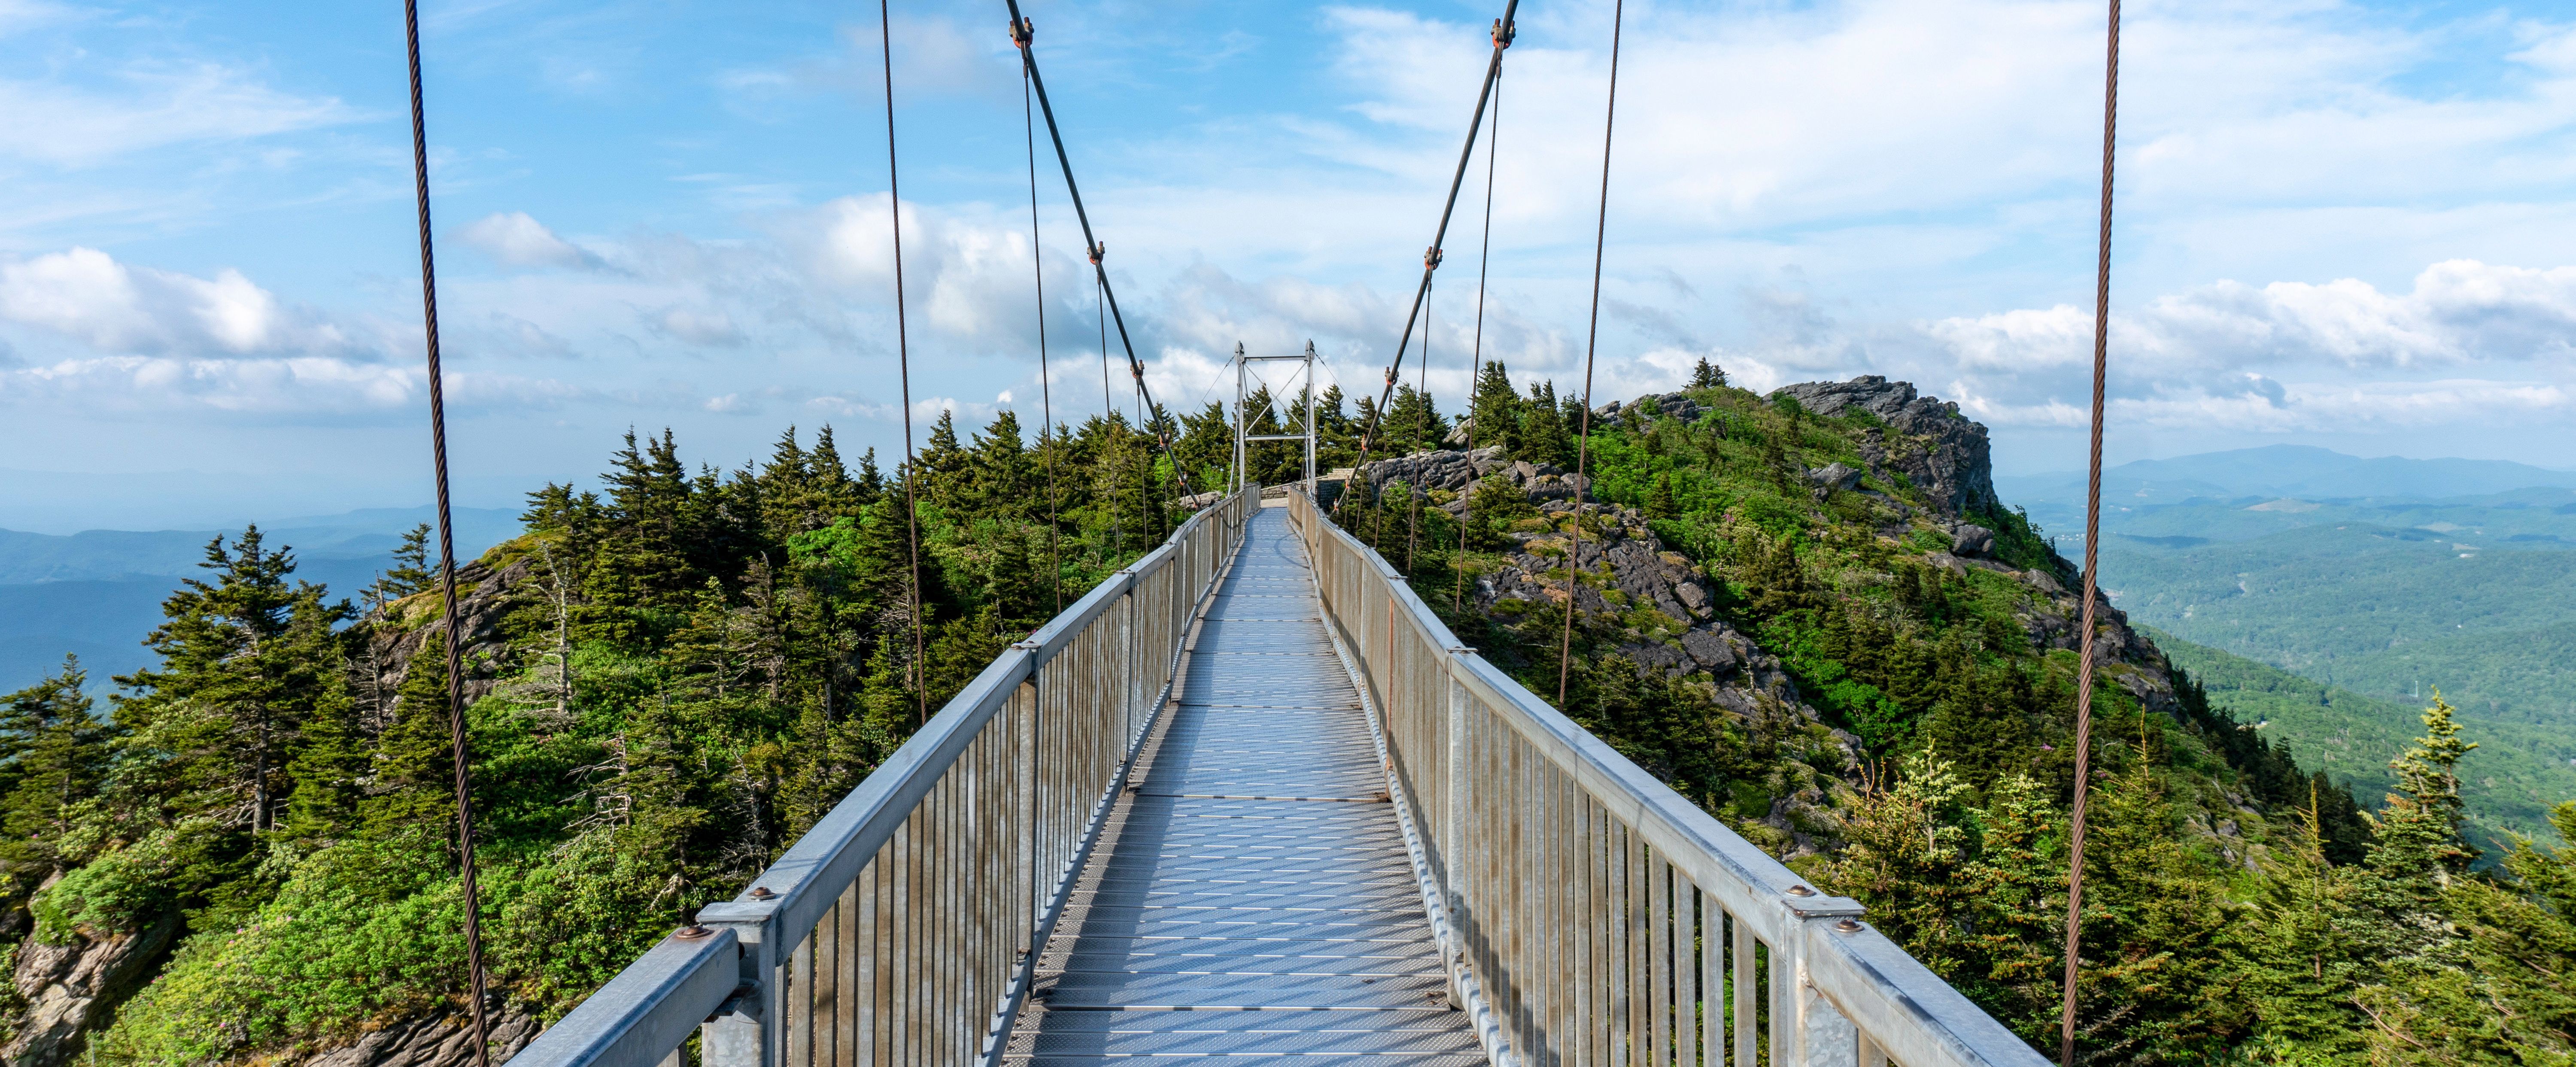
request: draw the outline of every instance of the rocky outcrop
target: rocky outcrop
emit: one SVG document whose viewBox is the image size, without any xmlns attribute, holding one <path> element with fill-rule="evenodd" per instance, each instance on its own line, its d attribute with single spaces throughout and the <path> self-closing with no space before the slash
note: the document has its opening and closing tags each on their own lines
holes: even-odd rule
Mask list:
<svg viewBox="0 0 2576 1067">
<path fill-rule="evenodd" d="M 1854 409 L 1867 411 L 1885 423 L 1891 432 L 1866 434 L 1861 452 L 1873 469 L 1902 473 L 1927 496 L 1934 507 L 1953 517 L 1999 507 L 1991 475 L 1991 450 L 1986 428 L 1960 415 L 1956 403 L 1918 395 L 1911 383 L 1889 381 L 1879 375 L 1863 375 L 1846 382 L 1812 382 L 1785 386 L 1769 395 L 1794 397 L 1807 412 L 1829 418 Z"/>
<path fill-rule="evenodd" d="M 531 596 L 536 558 L 524 555 L 495 568 L 482 558 L 458 566 L 456 574 L 462 659 L 466 665 L 463 694 L 469 703 L 493 692 L 501 683 L 501 675 L 511 667 L 500 627 L 507 614 Z M 430 591 L 386 605 L 380 617 L 395 620 L 401 625 L 376 628 L 371 662 L 379 672 L 376 682 L 387 694 L 399 687 L 413 657 L 445 626 L 435 585 Z"/>
<path fill-rule="evenodd" d="M 1374 488 L 1399 481 L 1419 488 L 1457 491 L 1488 475 L 1530 465 L 1505 460 L 1500 446 L 1471 450 L 1429 450 L 1372 461 L 1360 470 L 1360 477 Z"/>
<path fill-rule="evenodd" d="M 1614 401 L 1595 410 L 1594 417 L 1597 426 L 1623 426 L 1634 420 L 1642 430 L 1644 423 L 1659 415 L 1674 418 L 1686 423 L 1696 422 L 1704 410 L 1697 402 L 1680 393 L 1666 394 L 1647 394 L 1631 402 Z"/>
<path fill-rule="evenodd" d="M 151 977 L 183 924 L 175 911 L 142 930 L 123 932 L 76 931 L 67 943 L 51 946 L 31 937 L 20 945 L 11 977 L 16 993 L 27 1008 L 10 1043 L 0 1050 L 0 1061 L 12 1067 L 58 1067 L 75 1061 L 88 1033 L 103 1024 L 110 1012 Z"/>
<path fill-rule="evenodd" d="M 1361 470 L 1360 477 L 1378 489 L 1398 481 L 1423 489 L 1457 493 L 1485 478 L 1498 476 L 1536 501 L 1570 501 L 1580 495 L 1586 496 L 1590 478 L 1567 473 L 1552 465 L 1504 460 L 1499 446 L 1466 451 L 1429 450 L 1372 462 Z M 1454 500 L 1448 506 L 1454 513 L 1458 506 Z"/>
<path fill-rule="evenodd" d="M 1850 491 L 1858 485 L 1864 472 L 1837 461 L 1823 467 L 1807 470 L 1806 476 L 1810 482 L 1827 491 Z"/>
<path fill-rule="evenodd" d="M 465 1067 L 476 1062 L 472 1052 L 472 1023 L 462 1012 L 451 1012 L 403 1019 L 366 1032 L 350 1043 L 321 1051 L 300 1061 L 301 1067 Z M 534 1018 L 506 1008 L 491 1020 L 491 1063 L 504 1063 L 531 1042 L 541 1030 Z"/>
<path fill-rule="evenodd" d="M 1597 579 L 1577 585 L 1574 595 L 1578 620 L 1644 670 L 1677 679 L 1697 675 L 1712 683 L 1716 703 L 1749 719 L 1758 718 L 1765 703 L 1793 710 L 1809 721 L 1820 721 L 1816 712 L 1802 704 L 1795 686 L 1775 656 L 1763 651 L 1753 639 L 1717 616 L 1717 593 L 1704 573 L 1681 554 L 1667 551 L 1639 514 L 1626 509 L 1586 505 L 1589 522 L 1580 543 L 1561 530 L 1513 533 L 1501 567 L 1477 577 L 1474 596 L 1486 613 L 1508 617 L 1539 610 L 1562 612 L 1567 594 L 1563 569 L 1569 548 L 1576 552 L 1579 569 Z M 1550 515 L 1569 516 L 1573 506 L 1561 503 Z"/>
</svg>

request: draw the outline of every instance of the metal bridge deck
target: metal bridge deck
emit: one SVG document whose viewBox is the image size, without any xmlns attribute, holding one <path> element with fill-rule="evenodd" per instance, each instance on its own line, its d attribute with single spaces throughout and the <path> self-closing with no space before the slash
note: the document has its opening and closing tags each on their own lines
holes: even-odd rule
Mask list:
<svg viewBox="0 0 2576 1067">
<path fill-rule="evenodd" d="M 1279 507 L 1259 511 L 1188 652 L 1182 681 L 1141 756 L 1128 792 L 1116 803 L 1039 965 L 1032 1001 L 1020 1014 L 1006 1052 L 1013 1063 L 1074 1065 L 1140 1057 L 1360 1067 L 1462 1067 L 1486 1062 L 1464 1014 L 1447 1008 L 1444 975 L 1357 692 L 1328 642 L 1305 554 Z"/>
</svg>

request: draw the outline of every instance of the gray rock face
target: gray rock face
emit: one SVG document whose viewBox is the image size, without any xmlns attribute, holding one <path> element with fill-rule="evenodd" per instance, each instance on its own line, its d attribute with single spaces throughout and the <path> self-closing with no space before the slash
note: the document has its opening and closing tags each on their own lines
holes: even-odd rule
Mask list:
<svg viewBox="0 0 2576 1067">
<path fill-rule="evenodd" d="M 1704 410 L 1698 403 L 1679 393 L 1669 394 L 1648 394 L 1630 402 L 1613 401 L 1593 411 L 1596 424 L 1610 426 L 1626 425 L 1634 418 L 1642 429 L 1643 422 L 1657 415 L 1673 417 L 1687 423 L 1696 422 Z"/>
<path fill-rule="evenodd" d="M 1837 491 L 1848 491 L 1856 487 L 1863 475 L 1862 471 L 1837 461 L 1820 468 L 1809 469 L 1806 473 L 1808 480 L 1825 489 Z"/>
<path fill-rule="evenodd" d="M 1855 408 L 1871 412 L 1907 439 L 1873 443 L 1862 451 L 1870 464 L 1904 473 L 1943 513 L 1955 516 L 1999 506 L 1990 470 L 1991 451 L 1986 428 L 1959 415 L 1956 404 L 1918 395 L 1910 383 L 1892 382 L 1879 375 L 1863 375 L 1846 382 L 1811 382 L 1786 386 L 1770 394 L 1794 396 L 1807 411 L 1827 418 Z"/>
<path fill-rule="evenodd" d="M 466 667 L 462 693 L 469 703 L 498 689 L 501 671 L 508 665 L 496 661 L 506 652 L 499 628 L 507 613 L 523 602 L 520 598 L 536 595 L 532 581 L 537 563 L 535 557 L 523 557 L 495 570 L 478 559 L 457 567 L 459 629 L 463 636 L 460 648 Z M 380 672 L 376 683 L 388 694 L 398 688 L 413 657 L 426 647 L 432 634 L 445 632 L 434 591 L 419 596 L 417 610 L 427 611 L 427 624 L 414 629 L 389 629 L 375 635 L 372 660 Z M 396 615 L 416 605 L 409 599 L 388 607 Z"/>
<path fill-rule="evenodd" d="M 1952 529 L 1953 551 L 1960 556 L 1982 557 L 1991 553 L 1994 545 L 1995 533 L 1987 528 L 1973 524 L 1963 523 Z"/>
<path fill-rule="evenodd" d="M 1588 498 L 1589 477 L 1568 474 L 1553 465 L 1503 460 L 1500 447 L 1485 447 L 1469 452 L 1434 450 L 1374 461 L 1361 469 L 1360 477 L 1376 488 L 1400 482 L 1423 488 L 1458 493 L 1481 479 L 1497 475 L 1523 491 L 1543 508 L 1554 506 L 1561 511 L 1579 496 Z M 1462 500 L 1451 500 L 1445 507 L 1455 515 L 1463 505 Z"/>
<path fill-rule="evenodd" d="M 472 1053 L 472 1023 L 461 1011 L 399 1020 L 364 1034 L 352 1043 L 322 1052 L 302 1061 L 302 1067 L 463 1067 L 476 1061 Z M 534 1018 L 507 1009 L 491 1020 L 492 1063 L 504 1063 L 534 1039 L 540 1030 Z"/>
<path fill-rule="evenodd" d="M 1647 607 L 1665 617 L 1656 633 L 1632 630 L 1617 646 L 1643 669 L 1673 676 L 1705 674 L 1717 682 L 1719 703 L 1750 714 L 1760 694 L 1799 707 L 1798 694 L 1776 658 L 1762 651 L 1751 638 L 1716 617 L 1717 596 L 1706 578 L 1681 554 L 1667 551 L 1635 512 L 1614 508 L 1605 513 L 1615 521 L 1607 536 L 1585 536 L 1578 549 L 1581 569 L 1596 575 L 1608 571 L 1604 589 L 1588 582 L 1577 587 L 1575 606 L 1588 625 L 1629 628 L 1623 616 Z M 1561 567 L 1571 538 L 1561 533 L 1513 534 L 1518 544 L 1502 568 L 1478 578 L 1475 597 L 1489 613 L 1506 600 L 1524 601 L 1530 610 L 1562 612 L 1566 595 L 1564 577 L 1548 578 L 1549 570 Z M 1596 505 L 1585 510 L 1604 515 Z"/>
<path fill-rule="evenodd" d="M 1392 482 L 1403 482 L 1420 489 L 1459 490 L 1488 475 L 1501 471 L 1527 470 L 1530 464 L 1506 462 L 1498 445 L 1469 451 L 1431 450 L 1372 461 L 1360 469 L 1359 476 L 1373 487 L 1382 487 Z M 1527 474 L 1515 474 L 1513 479 L 1517 485 Z"/>
<path fill-rule="evenodd" d="M 15 1067 L 57 1067 L 74 1062 L 87 1032 L 104 1023 L 106 1015 L 151 977 L 157 962 L 181 928 L 181 916 L 174 912 L 144 930 L 114 933 L 78 932 L 64 945 L 48 945 L 31 938 L 21 945 L 11 979 L 19 998 L 28 1006 L 13 1040 L 0 1051 L 0 1061 Z"/>
</svg>

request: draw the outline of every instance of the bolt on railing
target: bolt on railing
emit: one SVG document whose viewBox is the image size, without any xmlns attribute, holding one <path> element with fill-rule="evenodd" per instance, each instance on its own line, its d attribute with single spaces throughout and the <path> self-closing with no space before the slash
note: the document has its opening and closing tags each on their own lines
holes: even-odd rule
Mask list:
<svg viewBox="0 0 2576 1067">
<path fill-rule="evenodd" d="M 697 924 L 668 936 L 510 1061 L 513 1067 L 680 1067 L 693 1030 L 706 1067 L 991 1063 L 997 1061 L 1035 964 L 1136 753 L 1170 694 L 1182 642 L 1237 546 L 1262 488 L 1250 485 L 1190 518 L 1166 543 L 1121 571 L 991 664 L 736 899 L 701 909 Z"/>
<path fill-rule="evenodd" d="M 1765 1051 L 1772 1067 L 2045 1067 L 2039 1054 L 1864 922 L 1858 902 L 1822 893 L 1462 645 L 1382 558 L 1326 518 L 1307 494 L 1291 492 L 1289 515 L 1312 560 L 1325 620 L 1348 656 L 1386 746 L 1391 792 L 1413 832 L 1444 959 L 1498 1029 L 1485 1043 L 1497 1063 L 1753 1066 Z"/>
</svg>

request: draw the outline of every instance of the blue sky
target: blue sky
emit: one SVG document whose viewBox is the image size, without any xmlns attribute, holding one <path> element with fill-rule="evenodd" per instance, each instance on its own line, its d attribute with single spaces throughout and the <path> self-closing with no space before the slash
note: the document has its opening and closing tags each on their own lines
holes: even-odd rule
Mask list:
<svg viewBox="0 0 2576 1067">
<path fill-rule="evenodd" d="M 428 495 L 399 4 L 0 2 L 0 375 L 0 527 L 166 526 L 420 502 Z M 2368 454 L 2493 456 L 2567 467 L 2576 403 L 2576 21 L 2563 6 L 2153 0 L 2129 4 L 2114 314 L 2113 460 L 2290 440 Z M 899 451 L 877 17 L 872 5 L 441 1 L 422 9 L 455 463 L 464 500 L 504 506 L 537 482 L 595 473 L 625 427 L 674 427 L 692 458 L 738 464 L 791 423 Z M 1597 400 L 1666 387 L 1703 355 L 1755 386 L 1871 372 L 1906 378 L 1992 424 L 2007 471 L 2079 466 L 2088 343 L 2102 13 L 2096 5 L 1998 0 L 1629 4 Z M 1313 337 L 1341 382 L 1371 382 L 1391 351 L 1474 93 L 1494 6 L 1033 2 L 1040 56 L 1157 396 L 1186 404 L 1207 396 L 1235 342 L 1286 353 Z M 893 5 L 917 411 L 1038 406 L 1022 102 L 1001 6 Z M 1527 4 L 1506 73 L 1485 348 L 1519 373 L 1579 377 L 1610 7 Z M 1100 408 L 1097 329 L 1060 183 L 1040 183 L 1058 417 Z M 1469 189 L 1434 303 L 1432 388 L 1454 396 L 1466 373 L 1480 189 Z"/>
</svg>

